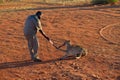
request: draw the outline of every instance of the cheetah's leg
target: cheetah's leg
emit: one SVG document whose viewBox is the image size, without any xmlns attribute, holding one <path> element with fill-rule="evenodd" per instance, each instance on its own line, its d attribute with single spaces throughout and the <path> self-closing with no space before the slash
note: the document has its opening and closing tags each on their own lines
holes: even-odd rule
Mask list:
<svg viewBox="0 0 120 80">
<path fill-rule="evenodd" d="M 76 55 L 76 59 L 79 59 L 81 57 L 81 53 L 77 53 Z"/>
<path fill-rule="evenodd" d="M 62 60 L 68 57 L 69 56 L 65 55 L 64 56 L 59 59 Z"/>
</svg>

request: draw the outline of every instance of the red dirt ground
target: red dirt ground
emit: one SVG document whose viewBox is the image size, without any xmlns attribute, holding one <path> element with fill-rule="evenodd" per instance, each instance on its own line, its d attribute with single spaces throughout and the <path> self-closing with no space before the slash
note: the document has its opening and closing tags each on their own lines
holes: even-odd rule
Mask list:
<svg viewBox="0 0 120 80">
<path fill-rule="evenodd" d="M 13 11 L 15 10 L 7 11 L 0 11 L 0 76 L 0 80 L 120 80 L 120 7 L 118 6 L 102 6 L 80 7 L 70 7 L 72 8 L 67 7 L 59 8 L 57 7 L 53 8 L 49 8 L 49 5 L 48 8 L 38 8 L 26 10 L 21 10 Z M 40 9 L 43 13 L 41 21 L 43 26 L 43 29 L 45 32 L 56 44 L 57 45 L 61 44 L 65 39 L 70 40 L 74 44 L 80 45 L 87 49 L 88 51 L 88 55 L 84 57 L 79 59 L 57 60 L 59 58 L 64 55 L 64 53 L 58 50 L 57 50 L 46 40 L 38 33 L 39 43 L 40 43 L 39 50 L 39 57 L 44 61 L 40 63 L 31 62 L 30 57 L 28 50 L 26 40 L 23 34 L 23 30 L 24 22 L 27 16 L 33 14 Z"/>
</svg>

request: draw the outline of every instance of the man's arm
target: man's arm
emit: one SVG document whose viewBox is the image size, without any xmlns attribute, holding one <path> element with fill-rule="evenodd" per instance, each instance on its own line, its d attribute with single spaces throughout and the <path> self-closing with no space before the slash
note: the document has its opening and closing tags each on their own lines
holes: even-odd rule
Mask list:
<svg viewBox="0 0 120 80">
<path fill-rule="evenodd" d="M 50 40 L 49 37 L 48 38 L 42 30 L 39 30 L 40 33 L 49 41 Z"/>
<path fill-rule="evenodd" d="M 42 30 L 39 30 L 39 31 L 50 43 L 57 49 L 59 48 L 57 47 L 56 47 L 52 41 L 51 41 L 49 37 L 48 38 Z"/>
<path fill-rule="evenodd" d="M 50 39 L 50 38 L 46 36 L 46 35 L 42 30 L 42 28 L 41 23 L 39 19 L 37 19 L 37 26 L 36 24 L 37 28 L 36 26 L 37 30 L 49 41 L 57 50 L 57 48 Z"/>
</svg>

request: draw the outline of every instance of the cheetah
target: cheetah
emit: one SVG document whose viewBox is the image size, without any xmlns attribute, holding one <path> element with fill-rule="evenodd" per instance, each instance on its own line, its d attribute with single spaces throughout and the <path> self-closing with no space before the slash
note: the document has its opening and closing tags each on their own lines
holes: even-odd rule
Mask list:
<svg viewBox="0 0 120 80">
<path fill-rule="evenodd" d="M 58 49 L 59 50 L 60 50 L 66 53 L 63 57 L 60 58 L 60 60 L 62 60 L 70 56 L 72 56 L 76 58 L 77 59 L 79 59 L 81 57 L 86 56 L 88 52 L 87 51 L 87 50 L 78 45 L 72 45 L 70 44 L 70 40 L 66 40 L 63 45 L 59 46 Z M 59 48 L 65 45 L 66 46 L 66 50 L 61 49 Z"/>
</svg>

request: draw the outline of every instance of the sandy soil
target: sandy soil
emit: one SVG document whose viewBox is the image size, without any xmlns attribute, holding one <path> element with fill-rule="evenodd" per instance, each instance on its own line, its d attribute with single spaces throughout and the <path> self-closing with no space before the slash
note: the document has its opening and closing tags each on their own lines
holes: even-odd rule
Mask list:
<svg viewBox="0 0 120 80">
<path fill-rule="evenodd" d="M 120 7 L 118 6 L 102 6 L 80 7 L 74 7 L 68 8 L 70 7 L 57 8 L 59 7 L 49 8 L 49 5 L 48 8 L 38 8 L 26 10 L 20 10 L 0 11 L 0 76 L 0 80 L 120 80 Z M 41 21 L 43 26 L 43 29 L 48 36 L 54 41 L 56 45 L 59 45 L 63 43 L 66 39 L 71 41 L 74 44 L 80 45 L 87 49 L 88 51 L 88 55 L 82 58 L 75 60 L 77 59 L 57 60 L 64 55 L 64 53 L 58 50 L 57 50 L 46 40 L 38 33 L 37 35 L 39 39 L 40 46 L 39 47 L 39 57 L 44 61 L 40 63 L 31 62 L 30 57 L 28 50 L 26 40 L 23 34 L 23 30 L 24 22 L 27 16 L 33 14 L 40 9 L 43 13 Z"/>
</svg>

